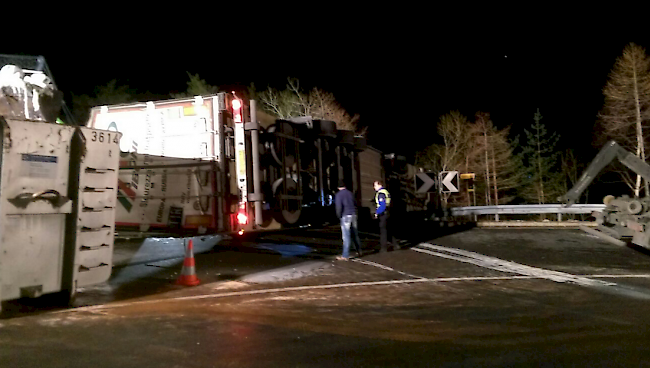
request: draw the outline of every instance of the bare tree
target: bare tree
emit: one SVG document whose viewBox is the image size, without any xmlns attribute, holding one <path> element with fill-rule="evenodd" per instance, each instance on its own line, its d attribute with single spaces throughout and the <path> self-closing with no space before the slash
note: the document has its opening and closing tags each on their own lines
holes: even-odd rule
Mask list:
<svg viewBox="0 0 650 368">
<path fill-rule="evenodd" d="M 485 205 L 491 205 L 491 199 L 490 190 L 491 186 L 490 179 L 490 168 L 489 157 L 490 145 L 488 141 L 488 128 L 489 115 L 484 113 L 476 113 L 476 129 L 478 133 L 481 137 L 482 148 L 484 161 L 484 169 L 486 186 L 485 195 Z M 490 123 L 491 126 L 491 120 Z"/>
<path fill-rule="evenodd" d="M 467 158 L 471 147 L 469 138 L 471 130 L 471 124 L 466 117 L 457 111 L 453 111 L 443 116 L 437 124 L 437 132 L 443 140 L 443 144 L 435 144 L 428 147 L 417 154 L 416 159 L 416 165 L 435 172 L 457 170 L 466 166 Z M 443 208 L 446 208 L 451 195 L 450 193 L 443 193 L 442 200 Z"/>
<path fill-rule="evenodd" d="M 294 78 L 288 78 L 286 87 L 283 91 L 269 87 L 264 91 L 257 93 L 257 97 L 261 104 L 262 109 L 271 114 L 279 118 L 285 118 L 305 116 L 310 116 L 315 119 L 330 120 L 336 122 L 338 128 L 341 129 L 356 131 L 359 115 L 350 115 L 338 102 L 333 94 L 316 87 L 312 88 L 307 94 L 300 86 L 299 80 Z"/>
<path fill-rule="evenodd" d="M 542 132 L 543 126 L 540 122 L 542 118 L 538 108 L 534 116 L 535 123 L 533 126 L 534 131 L 532 135 L 536 138 L 534 140 L 535 156 L 535 169 L 537 174 L 536 176 L 537 180 L 535 182 L 538 187 L 538 192 L 540 203 L 545 203 L 546 199 L 546 195 L 544 190 L 545 172 L 549 170 L 545 167 L 544 167 L 542 151 L 543 139 L 541 132 Z"/>
<path fill-rule="evenodd" d="M 309 94 L 309 105 L 312 116 L 317 117 L 321 119 L 335 121 L 337 124 L 338 128 L 342 129 L 355 131 L 357 128 L 357 123 L 359 119 L 359 115 L 358 114 L 351 116 L 336 100 L 333 94 L 314 87 Z"/>
<path fill-rule="evenodd" d="M 303 116 L 297 108 L 297 96 L 294 95 L 290 89 L 280 90 L 274 89 L 268 86 L 267 89 L 256 94 L 261 104 L 262 109 L 272 115 L 278 117 L 276 118 L 284 119 L 292 117 Z"/>
<path fill-rule="evenodd" d="M 518 157 L 513 154 L 512 143 L 508 140 L 509 128 L 498 130 L 492 123 L 488 113 L 478 113 L 476 122 L 472 123 L 464 116 L 457 111 L 453 111 L 441 117 L 437 125 L 437 132 L 443 140 L 443 144 L 434 144 L 417 153 L 416 158 L 416 165 L 434 172 L 458 170 L 476 174 L 475 193 L 484 192 L 484 204 L 505 204 L 513 199 L 512 190 L 521 184 L 521 172 Z M 446 193 L 441 197 L 443 205 L 472 203 L 468 193 L 454 194 Z"/>
<path fill-rule="evenodd" d="M 473 126 L 471 137 L 472 142 L 470 152 L 468 156 L 468 170 L 475 173 L 481 173 L 475 182 L 476 190 L 483 191 L 486 205 L 492 204 L 496 205 L 508 203 L 515 197 L 508 193 L 520 184 L 521 176 L 518 161 L 513 152 L 512 145 L 508 138 L 510 131 L 509 127 L 499 131 L 493 124 L 488 113 L 478 112 L 476 116 L 476 121 Z"/>
<path fill-rule="evenodd" d="M 609 76 L 608 82 L 603 90 L 605 98 L 605 104 L 599 116 L 601 132 L 597 132 L 599 137 L 597 141 L 600 145 L 606 140 L 613 139 L 626 148 L 636 153 L 637 157 L 645 161 L 646 157 L 645 149 L 646 143 L 643 130 L 650 120 L 650 60 L 644 48 L 632 43 L 625 47 L 623 55 L 618 58 Z M 628 172 L 622 175 L 627 185 L 634 191 L 635 196 L 640 196 L 641 178 L 638 174 L 633 182 Z M 646 195 L 650 194 L 647 180 L 644 185 Z"/>
<path fill-rule="evenodd" d="M 560 156 L 561 166 L 561 170 L 564 180 L 562 180 L 563 190 L 564 193 L 568 192 L 578 181 L 581 172 L 583 171 L 584 167 L 576 156 L 573 149 L 566 149 Z M 588 187 L 584 192 L 585 202 L 583 203 L 588 203 Z M 570 218 L 575 218 L 575 215 L 569 215 Z"/>
</svg>

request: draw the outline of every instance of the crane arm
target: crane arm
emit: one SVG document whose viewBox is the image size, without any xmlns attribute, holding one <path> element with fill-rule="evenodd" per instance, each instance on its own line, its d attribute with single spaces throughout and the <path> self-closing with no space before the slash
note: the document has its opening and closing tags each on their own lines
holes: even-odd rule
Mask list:
<svg viewBox="0 0 650 368">
<path fill-rule="evenodd" d="M 650 181 L 650 165 L 626 150 L 614 141 L 609 141 L 596 156 L 574 186 L 564 195 L 558 198 L 558 200 L 568 206 L 572 205 L 580 196 L 601 170 L 609 164 L 616 158 L 623 164 L 648 181 Z"/>
</svg>

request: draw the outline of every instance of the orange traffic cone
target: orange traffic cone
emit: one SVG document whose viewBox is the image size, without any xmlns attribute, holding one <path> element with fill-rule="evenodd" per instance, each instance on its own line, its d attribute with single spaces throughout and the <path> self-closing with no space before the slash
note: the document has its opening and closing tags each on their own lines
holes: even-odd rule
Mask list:
<svg viewBox="0 0 650 368">
<path fill-rule="evenodd" d="M 193 242 L 190 238 L 185 252 L 185 256 L 182 269 L 181 274 L 175 283 L 179 285 L 192 286 L 197 286 L 200 282 L 196 275 L 195 266 L 195 262 L 193 252 Z"/>
</svg>

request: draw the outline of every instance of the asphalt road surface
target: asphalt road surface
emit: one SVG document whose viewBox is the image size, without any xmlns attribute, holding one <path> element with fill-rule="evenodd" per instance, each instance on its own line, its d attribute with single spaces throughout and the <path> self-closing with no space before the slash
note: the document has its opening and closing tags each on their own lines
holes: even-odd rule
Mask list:
<svg viewBox="0 0 650 368">
<path fill-rule="evenodd" d="M 372 253 L 372 239 L 366 239 L 367 255 L 347 262 L 330 260 L 337 253 L 336 238 L 326 234 L 321 240 L 313 233 L 294 238 L 284 234 L 240 247 L 206 252 L 215 260 L 227 253 L 238 253 L 241 263 L 285 262 L 260 272 L 258 265 L 222 278 L 216 276 L 195 287 L 171 286 L 147 293 L 137 289 L 101 304 L 101 297 L 72 309 L 54 309 L 14 315 L 0 320 L 0 367 L 417 367 L 637 367 L 650 365 L 648 304 L 650 300 L 650 257 L 647 252 L 609 244 L 578 230 L 539 229 L 471 229 L 410 244 L 407 248 L 387 253 Z M 241 250 L 266 248 L 262 253 Z M 295 245 L 294 254 L 285 245 Z"/>
</svg>

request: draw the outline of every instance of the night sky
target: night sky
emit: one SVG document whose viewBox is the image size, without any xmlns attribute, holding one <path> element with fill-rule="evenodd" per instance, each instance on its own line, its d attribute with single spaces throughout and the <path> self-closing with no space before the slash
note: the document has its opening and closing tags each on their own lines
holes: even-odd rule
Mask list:
<svg viewBox="0 0 650 368">
<path fill-rule="evenodd" d="M 618 36 L 599 31 L 603 26 L 571 32 L 534 24 L 532 29 L 502 26 L 499 32 L 489 31 L 495 27 L 464 18 L 448 24 L 436 24 L 445 16 L 403 18 L 403 11 L 385 15 L 373 22 L 374 14 L 365 14 L 365 21 L 359 23 L 353 14 L 339 13 L 312 22 L 301 18 L 293 23 L 285 18 L 262 22 L 255 17 L 254 28 L 228 22 L 191 22 L 179 14 L 175 18 L 152 16 L 144 23 L 136 16 L 126 15 L 118 19 L 83 17 L 76 23 L 60 22 L 54 34 L 24 42 L 18 39 L 5 41 L 0 53 L 44 55 L 59 87 L 67 94 L 90 94 L 95 87 L 114 79 L 142 93 L 166 94 L 185 90 L 188 72 L 199 75 L 212 85 L 247 85 L 283 87 L 288 76 L 298 78 L 305 87 L 316 86 L 333 92 L 348 112 L 361 114 L 361 125 L 370 127 L 369 142 L 386 152 L 393 151 L 410 155 L 436 140 L 435 125 L 440 116 L 452 110 L 459 110 L 472 120 L 477 111 L 489 112 L 498 127 L 511 126 L 514 135 L 529 127 L 538 107 L 548 129 L 558 131 L 563 146 L 578 148 L 588 161 L 595 153 L 591 148 L 593 124 L 603 101 L 602 90 L 616 59 L 630 41 L 650 49 L 650 37 L 641 33 Z"/>
</svg>

